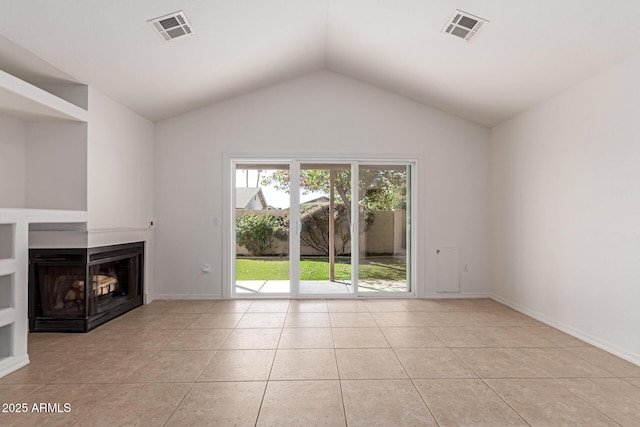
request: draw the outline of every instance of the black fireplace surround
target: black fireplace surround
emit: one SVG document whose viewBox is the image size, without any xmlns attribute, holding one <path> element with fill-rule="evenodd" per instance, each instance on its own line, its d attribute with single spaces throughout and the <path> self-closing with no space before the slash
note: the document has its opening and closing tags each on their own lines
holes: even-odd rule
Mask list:
<svg viewBox="0 0 640 427">
<path fill-rule="evenodd" d="M 40 332 L 86 332 L 142 304 L 143 298 L 144 242 L 84 249 L 29 249 L 29 331 Z"/>
</svg>

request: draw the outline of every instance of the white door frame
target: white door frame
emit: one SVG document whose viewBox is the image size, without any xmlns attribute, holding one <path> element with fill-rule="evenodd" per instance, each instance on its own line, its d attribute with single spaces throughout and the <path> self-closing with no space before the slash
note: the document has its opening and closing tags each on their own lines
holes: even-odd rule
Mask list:
<svg viewBox="0 0 640 427">
<path fill-rule="evenodd" d="M 223 263 L 222 276 L 222 294 L 224 299 L 235 298 L 322 298 L 351 299 L 360 297 L 409 298 L 416 296 L 417 270 L 416 265 L 417 255 L 418 218 L 417 205 L 417 180 L 418 156 L 407 158 L 390 158 L 386 156 L 373 156 L 345 155 L 341 156 L 287 155 L 270 153 L 262 154 L 232 154 L 224 153 L 223 157 L 222 178 L 223 211 L 222 222 L 222 259 Z M 235 214 L 235 187 L 236 165 L 241 163 L 262 164 L 288 164 L 290 169 L 290 228 L 289 232 L 290 293 L 240 294 L 235 293 L 235 251 L 236 245 L 234 228 Z M 299 208 L 300 194 L 299 177 L 301 163 L 351 164 L 352 207 L 351 246 L 351 273 L 353 292 L 348 294 L 322 294 L 300 293 L 299 271 L 300 251 L 300 212 Z M 359 242 L 358 229 L 359 231 L 358 182 L 359 168 L 360 164 L 371 165 L 411 165 L 410 188 L 410 225 L 411 238 L 409 278 L 410 292 L 390 292 L 358 291 Z"/>
</svg>

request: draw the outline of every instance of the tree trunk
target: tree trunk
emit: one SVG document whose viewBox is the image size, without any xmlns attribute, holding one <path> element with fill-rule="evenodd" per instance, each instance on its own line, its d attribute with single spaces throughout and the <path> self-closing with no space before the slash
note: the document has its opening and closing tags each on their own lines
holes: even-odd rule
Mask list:
<svg viewBox="0 0 640 427">
<path fill-rule="evenodd" d="M 335 186 L 335 190 L 337 190 L 345 206 L 345 211 L 348 221 L 350 227 L 352 222 L 351 219 L 351 202 L 344 187 L 341 183 L 336 183 Z"/>
</svg>

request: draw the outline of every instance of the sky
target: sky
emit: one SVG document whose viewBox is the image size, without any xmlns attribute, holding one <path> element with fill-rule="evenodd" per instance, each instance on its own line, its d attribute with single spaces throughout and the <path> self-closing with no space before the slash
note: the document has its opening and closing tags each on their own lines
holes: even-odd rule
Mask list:
<svg viewBox="0 0 640 427">
<path fill-rule="evenodd" d="M 258 186 L 262 188 L 262 191 L 268 205 L 281 209 L 290 207 L 289 194 L 288 194 L 282 190 L 277 190 L 271 186 L 263 186 L 258 183 Z M 247 187 L 247 179 L 246 170 L 237 169 L 236 172 L 236 187 Z M 248 170 L 248 187 L 256 187 L 257 181 L 257 170 Z M 301 195 L 301 203 L 323 196 L 329 196 L 321 192 L 315 192 L 305 195 Z M 263 172 L 261 176 L 264 176 L 272 172 L 268 170 Z"/>
</svg>

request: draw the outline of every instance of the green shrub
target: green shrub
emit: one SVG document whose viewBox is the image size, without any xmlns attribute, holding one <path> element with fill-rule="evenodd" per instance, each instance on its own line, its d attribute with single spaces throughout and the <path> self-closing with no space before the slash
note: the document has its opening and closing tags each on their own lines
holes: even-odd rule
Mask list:
<svg viewBox="0 0 640 427">
<path fill-rule="evenodd" d="M 277 218 L 272 215 L 246 214 L 236 219 L 236 240 L 237 244 L 245 247 L 253 256 L 260 256 L 264 254 L 266 250 L 272 246 L 274 237 L 283 240 L 287 238 L 286 226 L 285 221 L 281 218 Z"/>
</svg>

